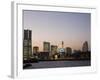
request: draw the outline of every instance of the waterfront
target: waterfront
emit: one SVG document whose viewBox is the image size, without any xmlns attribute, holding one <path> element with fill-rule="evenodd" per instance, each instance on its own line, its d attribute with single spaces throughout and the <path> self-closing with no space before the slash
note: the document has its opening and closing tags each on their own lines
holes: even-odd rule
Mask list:
<svg viewBox="0 0 100 80">
<path fill-rule="evenodd" d="M 91 38 L 90 40 L 91 33 L 90 35 L 91 30 L 91 26 L 90 24 L 91 20 L 91 15 L 88 13 L 83 14 L 71 12 L 48 11 L 24 10 L 23 13 L 23 23 L 24 27 L 23 36 L 23 69 L 34 69 L 49 68 L 68 67 L 73 67 L 86 66 L 90 66 L 91 64 Z"/>
<path fill-rule="evenodd" d="M 37 63 L 32 63 L 31 62 L 32 66 L 29 66 L 23 69 L 38 69 L 41 68 L 39 69 L 44 68 L 52 68 L 65 67 L 75 67 L 86 66 L 90 66 L 91 64 L 90 60 L 79 60 L 75 61 L 40 61 Z"/>
</svg>

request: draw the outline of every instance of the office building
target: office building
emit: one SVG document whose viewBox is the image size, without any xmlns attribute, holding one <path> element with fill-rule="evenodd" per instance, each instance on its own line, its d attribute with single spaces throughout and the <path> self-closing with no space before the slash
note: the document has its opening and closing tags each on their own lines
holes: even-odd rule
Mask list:
<svg viewBox="0 0 100 80">
<path fill-rule="evenodd" d="M 50 54 L 50 42 L 43 42 L 43 51 L 45 52 L 49 52 Z"/>
<path fill-rule="evenodd" d="M 23 36 L 24 34 L 23 39 L 23 60 L 29 60 L 32 55 L 32 31 L 30 30 L 24 30 L 24 32 Z"/>
<path fill-rule="evenodd" d="M 39 47 L 38 46 L 34 46 L 33 49 L 33 54 L 39 53 Z"/>
<path fill-rule="evenodd" d="M 51 54 L 53 55 L 57 53 L 57 47 L 58 49 L 57 45 L 51 45 Z"/>
</svg>

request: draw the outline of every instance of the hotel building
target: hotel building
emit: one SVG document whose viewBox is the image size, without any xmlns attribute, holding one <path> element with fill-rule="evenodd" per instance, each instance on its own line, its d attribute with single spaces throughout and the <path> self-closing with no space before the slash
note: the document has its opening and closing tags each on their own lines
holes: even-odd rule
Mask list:
<svg viewBox="0 0 100 80">
<path fill-rule="evenodd" d="M 32 31 L 30 30 L 24 30 L 23 43 L 23 60 L 29 60 L 32 55 Z"/>
</svg>

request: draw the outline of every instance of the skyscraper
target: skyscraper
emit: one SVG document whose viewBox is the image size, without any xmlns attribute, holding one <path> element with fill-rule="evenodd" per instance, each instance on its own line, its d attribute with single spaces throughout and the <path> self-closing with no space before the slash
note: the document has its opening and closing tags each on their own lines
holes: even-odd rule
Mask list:
<svg viewBox="0 0 100 80">
<path fill-rule="evenodd" d="M 82 49 L 83 52 L 88 52 L 88 42 L 86 40 L 83 44 Z"/>
<path fill-rule="evenodd" d="M 51 53 L 52 55 L 58 52 L 57 51 L 58 46 L 56 45 L 51 45 Z"/>
<path fill-rule="evenodd" d="M 44 52 L 50 52 L 50 42 L 43 42 L 43 48 Z"/>
<path fill-rule="evenodd" d="M 32 55 L 32 31 L 30 30 L 24 30 L 23 45 L 23 60 L 29 60 Z"/>
</svg>

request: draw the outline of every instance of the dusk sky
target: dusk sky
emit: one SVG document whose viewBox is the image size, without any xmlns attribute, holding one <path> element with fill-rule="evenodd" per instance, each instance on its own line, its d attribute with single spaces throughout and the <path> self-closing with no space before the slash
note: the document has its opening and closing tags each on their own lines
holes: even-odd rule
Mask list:
<svg viewBox="0 0 100 80">
<path fill-rule="evenodd" d="M 32 46 L 39 46 L 39 50 L 42 51 L 43 49 L 43 41 L 51 42 L 49 43 L 52 45 L 57 45 L 60 49 L 61 45 L 61 42 L 64 41 L 64 47 L 72 47 L 70 48 L 78 50 L 80 49 L 81 51 L 83 43 L 86 41 L 88 41 L 89 47 L 90 50 L 90 45 L 91 41 L 90 43 L 91 31 L 91 15 L 88 13 L 83 13 L 67 12 L 56 12 L 52 11 L 54 12 L 46 11 L 34 11 L 24 10 L 23 12 L 24 16 L 23 14 L 24 24 L 24 29 L 28 29 L 32 30 Z"/>
</svg>

